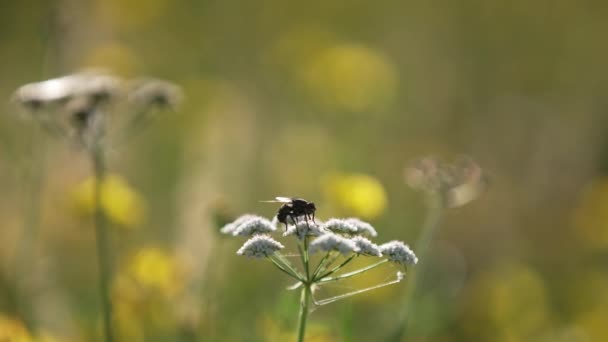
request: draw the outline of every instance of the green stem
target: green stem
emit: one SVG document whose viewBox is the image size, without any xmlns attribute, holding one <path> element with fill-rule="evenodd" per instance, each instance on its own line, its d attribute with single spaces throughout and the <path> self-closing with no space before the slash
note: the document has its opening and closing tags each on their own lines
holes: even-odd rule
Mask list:
<svg viewBox="0 0 608 342">
<path fill-rule="evenodd" d="M 397 278 L 391 281 L 383 283 L 377 285 L 362 289 L 329 298 L 318 301 L 314 301 L 314 304 L 320 306 L 324 305 L 352 296 L 387 286 L 401 282 L 403 278 L 402 274 L 398 271 Z"/>
<path fill-rule="evenodd" d="M 414 305 L 414 295 L 416 291 L 417 284 L 422 277 L 426 262 L 426 258 L 433 238 L 437 232 L 444 208 L 442 195 L 431 195 L 429 198 L 429 210 L 422 229 L 421 235 L 417 242 L 415 251 L 417 254 L 419 262 L 417 266 L 412 269 L 408 276 L 409 280 L 405 295 L 403 298 L 402 310 L 399 316 L 399 324 L 397 329 L 389 341 L 400 341 L 402 337 L 407 334 L 410 313 L 413 309 Z"/>
<path fill-rule="evenodd" d="M 275 252 L 273 256 L 274 259 L 275 257 L 277 261 L 291 272 L 296 275 L 298 279 L 304 280 L 305 278 L 303 274 L 293 266 L 289 260 L 283 255 L 279 252 Z"/>
<path fill-rule="evenodd" d="M 311 280 L 309 267 L 309 263 L 308 244 L 308 238 L 306 235 L 304 238 L 304 250 L 303 259 L 305 272 L 306 276 L 306 280 L 309 281 Z"/>
<path fill-rule="evenodd" d="M 372 269 L 381 265 L 389 261 L 388 259 L 385 259 L 378 262 L 360 269 L 334 277 L 328 278 L 322 278 L 318 281 L 316 283 L 318 284 L 336 281 L 354 276 L 362 273 Z"/>
<path fill-rule="evenodd" d="M 328 252 L 322 259 L 317 266 L 314 271 L 311 278 L 313 279 L 317 279 L 318 274 L 321 272 L 322 272 L 323 268 L 327 262 L 331 253 L 332 252 Z"/>
<path fill-rule="evenodd" d="M 316 278 L 318 279 L 322 279 L 334 273 L 339 270 L 345 266 L 357 256 L 357 254 L 353 254 L 342 263 L 331 270 Z"/>
<path fill-rule="evenodd" d="M 309 238 L 305 236 L 303 240 L 303 244 L 298 244 L 298 247 L 301 253 L 301 257 L 304 269 L 305 278 L 302 282 L 304 286 L 303 286 L 301 291 L 300 306 L 299 316 L 298 323 L 298 342 L 303 342 L 305 334 L 307 320 L 309 312 L 309 307 L 310 301 L 312 297 L 311 289 L 312 279 L 310 273 L 309 262 L 308 239 Z"/>
<path fill-rule="evenodd" d="M 300 281 L 301 281 L 305 280 L 299 277 L 299 276 L 291 271 L 281 263 L 273 258 L 273 256 L 269 256 L 267 259 L 280 270 L 291 277 L 292 277 Z"/>
<path fill-rule="evenodd" d="M 305 284 L 301 291 L 300 306 L 299 316 L 298 333 L 298 337 L 297 342 L 303 342 L 304 340 L 308 314 L 308 309 L 310 301 L 311 295 L 311 290 L 309 284 Z"/>
<path fill-rule="evenodd" d="M 97 254 L 99 273 L 99 286 L 103 319 L 104 334 L 106 342 L 113 342 L 112 315 L 112 305 L 109 290 L 109 285 L 111 270 L 109 251 L 108 247 L 109 241 L 106 218 L 102 206 L 102 186 L 105 176 L 105 158 L 103 148 L 98 141 L 92 148 L 91 154 L 94 170 L 95 184 L 94 188 L 95 224 Z"/>
</svg>

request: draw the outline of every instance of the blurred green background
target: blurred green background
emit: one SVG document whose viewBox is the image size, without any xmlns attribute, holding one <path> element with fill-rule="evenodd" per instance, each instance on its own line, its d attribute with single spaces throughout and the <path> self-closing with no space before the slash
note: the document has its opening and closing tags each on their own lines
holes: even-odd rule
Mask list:
<svg viewBox="0 0 608 342">
<path fill-rule="evenodd" d="M 294 339 L 298 294 L 285 290 L 288 280 L 268 263 L 235 256 L 242 241 L 218 235 L 221 224 L 241 213 L 273 214 L 277 206 L 258 202 L 278 196 L 300 196 L 317 203 L 317 217 L 360 216 L 375 225 L 381 241 L 400 239 L 414 245 L 427 212 L 423 196 L 404 185 L 403 168 L 409 161 L 428 154 L 451 158 L 464 154 L 479 162 L 490 182 L 486 193 L 469 205 L 446 212 L 427 259 L 406 341 L 608 341 L 608 56 L 608 3 L 601 1 L 329 1 L 57 0 L 3 1 L 0 12 L 0 99 L 4 99 L 0 124 L 0 341 L 5 333 L 9 341 L 100 341 L 95 252 L 86 181 L 91 173 L 86 157 L 75 147 L 47 136 L 37 127 L 21 119 L 11 97 L 18 86 L 91 67 L 101 67 L 123 77 L 154 76 L 172 80 L 184 88 L 185 100 L 177 112 L 163 114 L 142 134 L 109 151 L 109 167 L 116 175 L 108 185 L 107 209 L 111 219 L 115 273 L 112 289 L 120 341 L 284 341 Z M 402 283 L 316 309 L 310 317 L 309 341 L 347 341 L 386 340 L 397 327 L 406 284 Z M 392 277 L 396 269 L 390 268 L 328 291 L 347 291 Z"/>
</svg>

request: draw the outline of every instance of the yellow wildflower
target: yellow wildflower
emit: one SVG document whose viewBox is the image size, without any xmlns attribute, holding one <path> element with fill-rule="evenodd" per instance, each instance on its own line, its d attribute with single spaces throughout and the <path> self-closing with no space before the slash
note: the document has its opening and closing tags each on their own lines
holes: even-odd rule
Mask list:
<svg viewBox="0 0 608 342">
<path fill-rule="evenodd" d="M 375 218 L 383 213 L 387 205 L 387 196 L 384 188 L 377 178 L 363 174 L 334 174 L 327 177 L 324 183 L 325 192 L 332 205 L 343 215 L 351 215 L 369 219 Z"/>
<path fill-rule="evenodd" d="M 175 257 L 158 248 L 152 247 L 148 247 L 142 249 L 137 252 L 127 261 L 126 266 L 118 275 L 115 288 L 120 296 L 136 299 L 141 297 L 148 293 L 159 294 L 166 298 L 170 298 L 177 294 L 183 287 L 183 273 Z"/>
<path fill-rule="evenodd" d="M 322 50 L 307 63 L 301 71 L 301 77 L 305 85 L 320 102 L 331 109 L 338 109 L 350 111 L 363 111 L 379 109 L 387 105 L 394 96 L 397 85 L 397 71 L 393 64 L 380 52 L 361 45 L 343 44 Z"/>
<path fill-rule="evenodd" d="M 169 331 L 176 323 L 177 318 L 173 309 L 173 301 L 181 294 L 185 284 L 183 268 L 179 264 L 176 257 L 164 250 L 154 247 L 147 247 L 139 250 L 131 256 L 117 274 L 114 280 L 112 292 L 112 299 L 114 303 L 118 334 L 121 336 L 121 340 L 136 341 L 143 341 L 145 327 L 152 327 L 160 331 Z"/>
<path fill-rule="evenodd" d="M 288 329 L 281 326 L 280 322 L 277 321 L 266 315 L 260 319 L 259 331 L 264 341 L 270 342 L 289 341 L 297 339 L 296 333 L 292 328 Z M 315 323 L 310 323 L 306 335 L 306 341 L 315 342 L 319 342 L 340 341 L 340 339 L 332 333 L 328 326 Z"/>
<path fill-rule="evenodd" d="M 106 176 L 102 183 L 101 192 L 101 207 L 110 221 L 121 226 L 128 227 L 134 227 L 142 222 L 144 215 L 144 202 L 140 195 L 132 189 L 124 179 L 120 176 L 111 174 Z M 73 191 L 72 196 L 77 210 L 81 213 L 88 215 L 94 214 L 94 192 L 95 182 L 94 178 L 89 178 L 82 183 Z"/>
<path fill-rule="evenodd" d="M 545 285 L 539 274 L 533 269 L 525 265 L 511 264 L 495 266 L 491 271 L 479 273 L 471 280 L 471 284 L 465 297 L 464 317 L 469 321 L 464 325 L 470 338 L 475 337 L 480 340 L 507 341 L 530 341 L 537 340 L 549 327 L 550 320 Z"/>
<path fill-rule="evenodd" d="M 19 342 L 34 342 L 32 337 L 22 322 L 18 320 L 4 316 L 0 314 L 0 341 Z"/>
</svg>

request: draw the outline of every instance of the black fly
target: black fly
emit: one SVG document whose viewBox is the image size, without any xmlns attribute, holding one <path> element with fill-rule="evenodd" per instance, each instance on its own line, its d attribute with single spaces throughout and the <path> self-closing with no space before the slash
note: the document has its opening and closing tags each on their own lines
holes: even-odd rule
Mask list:
<svg viewBox="0 0 608 342">
<path fill-rule="evenodd" d="M 284 223 L 287 230 L 287 221 L 288 217 L 295 225 L 299 217 L 304 217 L 304 218 L 308 224 L 308 219 L 311 219 L 314 223 L 316 207 L 314 203 L 303 199 L 298 198 L 280 197 L 276 197 L 274 201 L 263 201 L 266 202 L 272 202 L 283 203 L 279 209 L 277 213 L 277 218 L 278 222 Z"/>
</svg>

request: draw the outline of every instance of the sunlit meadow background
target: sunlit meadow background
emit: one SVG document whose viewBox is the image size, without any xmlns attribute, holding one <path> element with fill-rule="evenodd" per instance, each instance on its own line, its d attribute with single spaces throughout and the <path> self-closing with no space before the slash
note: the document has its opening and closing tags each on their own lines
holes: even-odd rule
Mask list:
<svg viewBox="0 0 608 342">
<path fill-rule="evenodd" d="M 261 202 L 277 195 L 300 196 L 317 203 L 317 217 L 358 216 L 374 224 L 382 240 L 399 239 L 414 244 L 427 212 L 423 196 L 404 185 L 403 167 L 420 156 L 473 157 L 484 169 L 490 186 L 480 199 L 446 213 L 428 256 L 407 341 L 608 341 L 608 174 L 608 4 L 601 1 L 283 1 L 103 0 L 3 1 L 0 12 L 0 161 L 0 340 L 21 341 L 16 336 L 44 341 L 98 341 L 101 333 L 91 201 L 90 171 L 85 155 L 75 147 L 51 138 L 23 117 L 10 98 L 17 86 L 91 67 L 101 67 L 123 77 L 158 76 L 184 86 L 185 101 L 175 113 L 162 113 L 143 133 L 108 151 L 110 178 L 103 203 L 112 223 L 114 315 L 120 341 L 284 341 L 294 339 L 298 294 L 284 289 L 291 284 L 268 263 L 235 256 L 242 241 L 220 237 L 218 227 L 236 215 L 249 212 L 271 216 L 278 206 Z M 316 309 L 310 317 L 309 341 L 382 341 L 395 330 L 405 288 L 403 283 Z M 330 292 L 350 291 L 393 276 L 395 267 L 389 267 Z"/>
</svg>

